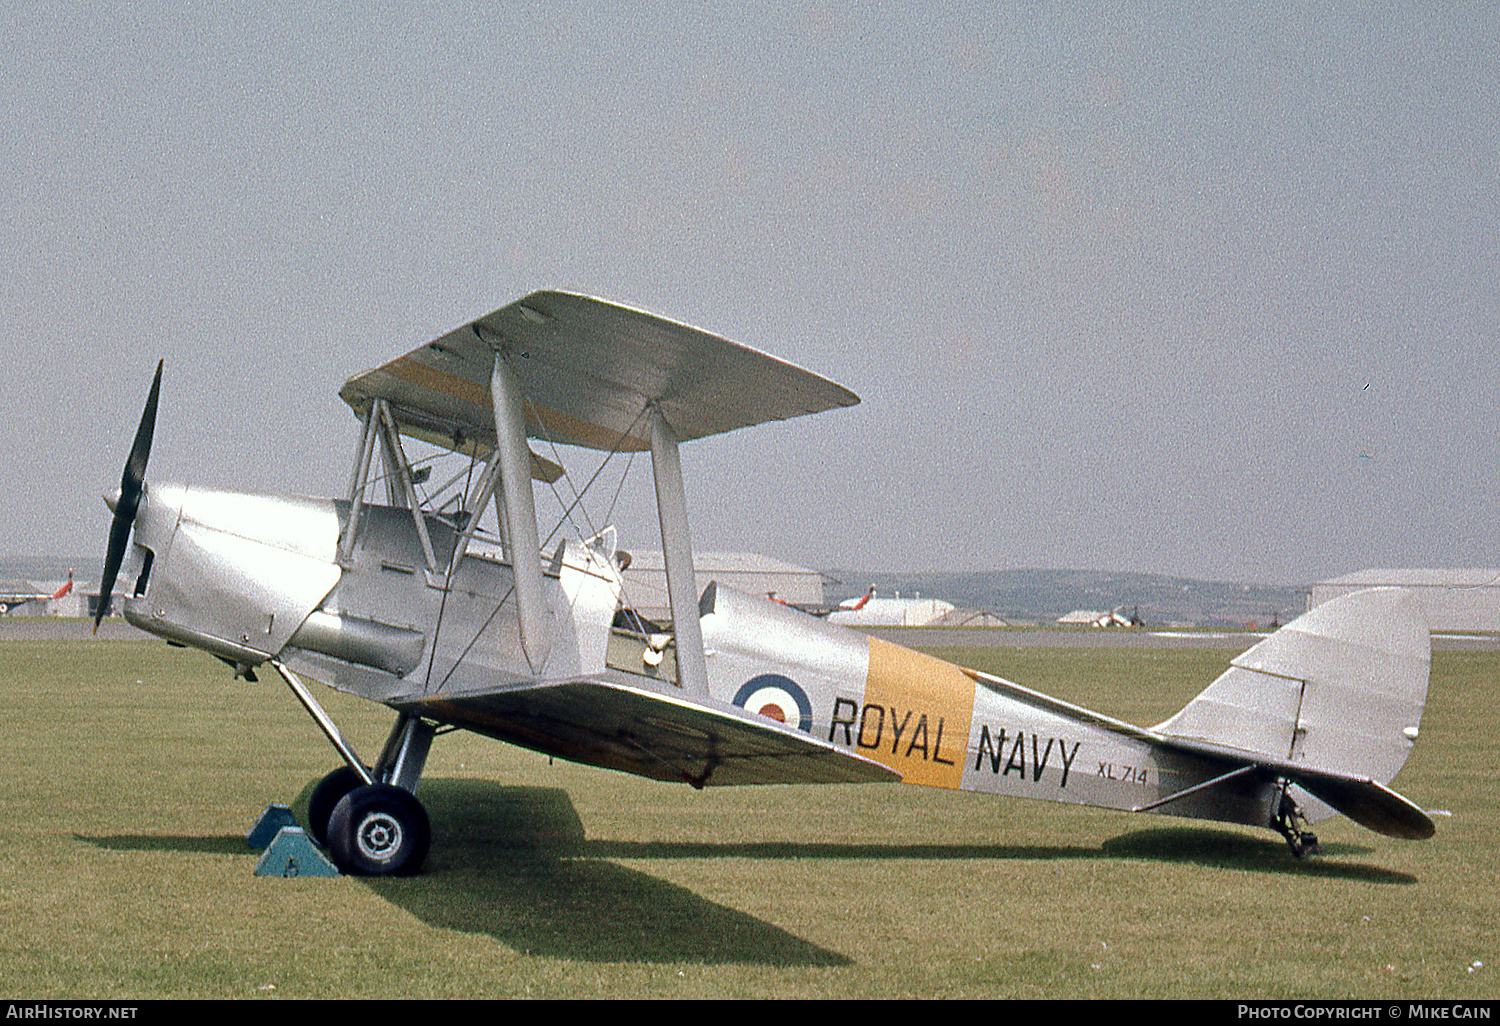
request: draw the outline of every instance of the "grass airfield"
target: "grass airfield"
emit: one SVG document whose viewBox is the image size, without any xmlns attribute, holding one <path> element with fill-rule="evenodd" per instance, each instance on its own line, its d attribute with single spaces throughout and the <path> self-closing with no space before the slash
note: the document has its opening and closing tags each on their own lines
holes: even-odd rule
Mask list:
<svg viewBox="0 0 1500 1026">
<path fill-rule="evenodd" d="M 0 641 L 0 687 L 8 726 L 0 789 L 0 988 L 10 998 L 848 997 L 1033 998 L 1494 998 L 1499 967 L 1500 821 L 1493 777 L 1500 652 L 1437 651 L 1421 741 L 1395 786 L 1424 807 L 1448 810 L 1431 842 L 1398 842 L 1337 819 L 1318 825 L 1325 855 L 1299 863 L 1272 832 L 896 786 L 776 787 L 695 791 L 559 762 L 458 732 L 435 742 L 420 792 L 434 823 L 434 847 L 423 876 L 400 880 L 257 879 L 245 835 L 267 802 L 304 803 L 313 782 L 336 763 L 331 747 L 273 673 L 247 684 L 206 656 L 147 641 Z M 1235 650 L 994 648 L 929 650 L 1138 723 L 1156 723 L 1209 683 Z M 317 693 L 366 759 L 378 754 L 390 712 L 319 686 Z"/>
</svg>

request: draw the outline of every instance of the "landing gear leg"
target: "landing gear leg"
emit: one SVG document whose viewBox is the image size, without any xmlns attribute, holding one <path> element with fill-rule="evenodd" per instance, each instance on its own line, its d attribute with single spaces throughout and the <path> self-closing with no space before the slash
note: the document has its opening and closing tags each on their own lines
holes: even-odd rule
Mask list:
<svg viewBox="0 0 1500 1026">
<path fill-rule="evenodd" d="M 401 714 L 392 730 L 373 774 L 377 783 L 365 785 L 356 780 L 331 809 L 326 827 L 327 845 L 334 861 L 344 873 L 372 876 L 409 875 L 419 871 L 430 846 L 431 833 L 428 815 L 413 793 L 420 777 L 436 729 L 430 724 L 410 714 Z"/>
<path fill-rule="evenodd" d="M 430 820 L 414 793 L 436 730 L 432 724 L 406 713 L 400 714 L 373 772 L 362 763 L 324 710 L 291 671 L 274 659 L 272 664 L 347 763 L 322 778 L 309 801 L 309 825 L 315 839 L 326 845 L 336 865 L 345 873 L 376 876 L 413 874 L 419 870 L 430 845 Z"/>
<path fill-rule="evenodd" d="M 435 733 L 433 725 L 407 713 L 401 713 L 390 734 L 375 770 L 376 779 L 399 787 L 414 794 Z"/>
<path fill-rule="evenodd" d="M 1294 856 L 1299 859 L 1320 853 L 1321 849 L 1316 835 L 1307 829 L 1307 822 L 1303 812 L 1289 793 L 1288 786 L 1283 783 L 1276 809 L 1269 824 L 1285 838 Z"/>
</svg>

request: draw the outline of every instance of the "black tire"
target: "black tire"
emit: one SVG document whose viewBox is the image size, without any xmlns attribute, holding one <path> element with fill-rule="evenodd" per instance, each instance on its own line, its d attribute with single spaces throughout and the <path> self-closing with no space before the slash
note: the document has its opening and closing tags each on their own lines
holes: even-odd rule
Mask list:
<svg viewBox="0 0 1500 1026">
<path fill-rule="evenodd" d="M 395 786 L 378 783 L 356 787 L 337 803 L 328 823 L 328 848 L 334 862 L 345 874 L 368 876 L 409 875 L 418 872 L 427 854 L 431 838 L 429 821 L 425 810 L 413 795 Z"/>
<path fill-rule="evenodd" d="M 359 775 L 350 767 L 346 765 L 334 770 L 324 777 L 315 788 L 309 800 L 308 810 L 309 830 L 316 841 L 325 848 L 328 844 L 328 825 L 334 809 L 342 798 L 357 787 L 362 786 L 363 782 Z"/>
</svg>

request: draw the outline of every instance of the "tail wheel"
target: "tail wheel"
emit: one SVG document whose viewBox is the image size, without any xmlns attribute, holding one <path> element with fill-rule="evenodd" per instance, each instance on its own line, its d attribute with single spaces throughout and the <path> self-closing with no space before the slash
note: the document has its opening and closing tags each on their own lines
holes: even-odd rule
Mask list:
<svg viewBox="0 0 1500 1026">
<path fill-rule="evenodd" d="M 316 842 L 326 847 L 328 843 L 330 819 L 335 808 L 346 795 L 363 784 L 362 778 L 350 767 L 346 765 L 334 770 L 324 777 L 315 788 L 309 800 L 308 811 L 309 829 Z"/>
<path fill-rule="evenodd" d="M 377 783 L 355 787 L 336 804 L 328 823 L 328 846 L 334 862 L 344 873 L 368 876 L 410 875 L 419 870 L 430 845 L 430 825 L 426 812 L 413 795 L 395 786 Z"/>
<path fill-rule="evenodd" d="M 1295 858 L 1300 858 L 1321 853 L 1321 848 L 1317 836 L 1307 829 L 1308 825 L 1303 811 L 1297 804 L 1287 789 L 1289 785 L 1283 782 L 1277 808 L 1271 819 L 1270 825 L 1284 836 Z"/>
</svg>

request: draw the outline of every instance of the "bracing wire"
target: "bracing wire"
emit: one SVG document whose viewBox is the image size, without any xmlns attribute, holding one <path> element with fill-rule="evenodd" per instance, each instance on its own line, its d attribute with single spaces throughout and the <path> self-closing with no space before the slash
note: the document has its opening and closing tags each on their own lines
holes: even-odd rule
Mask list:
<svg viewBox="0 0 1500 1026">
<path fill-rule="evenodd" d="M 494 609 L 480 626 L 476 630 L 473 636 L 465 646 L 435 689 L 440 692 L 447 684 L 453 674 L 463 662 L 469 652 L 488 628 L 510 597 L 514 592 L 514 585 L 501 598 Z M 431 667 L 432 660 L 437 655 L 435 650 L 429 660 L 429 672 Z M 424 695 L 431 693 L 424 684 Z"/>
<path fill-rule="evenodd" d="M 566 504 L 553 483 L 549 484 L 557 501 L 566 507 L 558 521 L 542 543 L 542 549 L 546 547 L 566 522 L 578 528 L 571 515 L 575 508 L 579 508 L 584 518 L 586 528 L 591 536 L 598 533 L 582 504 L 583 499 L 613 457 L 618 454 L 625 439 L 630 437 L 646 415 L 650 406 L 643 406 L 626 430 L 618 435 L 614 445 L 580 491 L 574 484 L 563 463 L 561 456 L 536 407 L 532 405 L 532 411 L 555 460 L 563 469 L 563 475 L 576 496 L 571 503 Z M 624 476 L 616 493 L 615 500 L 623 488 Z M 609 509 L 612 515 L 614 507 L 613 501 Z M 631 464 L 627 460 L 626 473 Z"/>
<path fill-rule="evenodd" d="M 603 520 L 607 525 L 612 520 L 615 509 L 630 471 L 636 452 L 632 451 L 629 455 L 624 469 Z"/>
<path fill-rule="evenodd" d="M 572 524 L 571 515 L 573 509 L 581 504 L 583 499 L 613 457 L 617 455 L 626 438 L 631 437 L 651 409 L 650 403 L 645 403 L 624 432 L 617 436 L 615 443 L 585 484 L 582 490 L 577 489 L 562 462 L 561 456 L 536 407 L 528 401 L 543 436 L 574 492 L 576 498 L 565 510 L 541 546 L 544 550 L 566 521 Z M 612 516 L 630 470 L 636 453 L 631 451 L 604 520 L 607 525 Z M 590 535 L 597 535 L 598 531 L 589 518 L 586 509 L 582 510 Z M 562 500 L 554 485 L 553 492 L 561 506 Z"/>
</svg>

